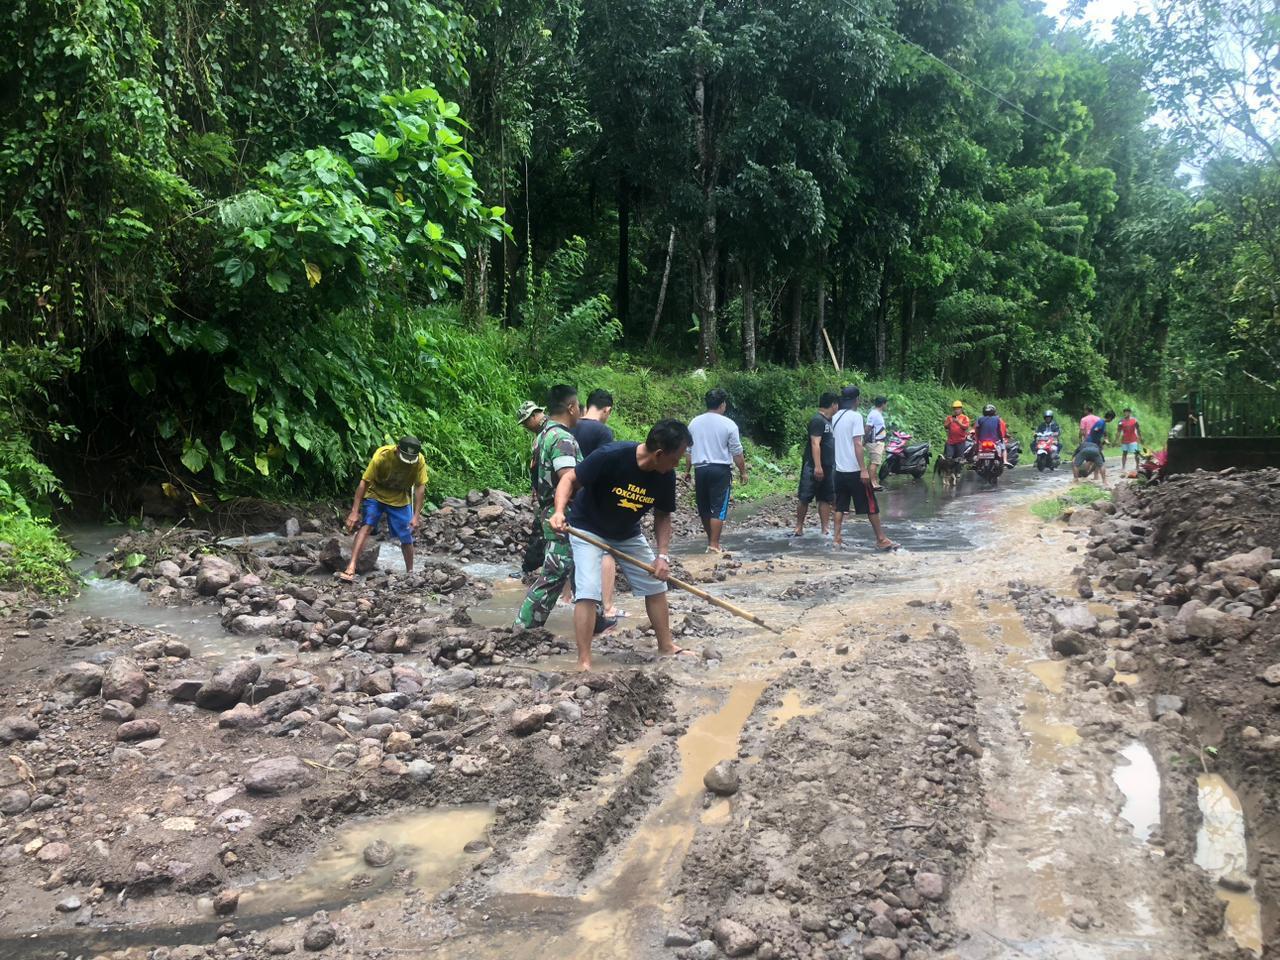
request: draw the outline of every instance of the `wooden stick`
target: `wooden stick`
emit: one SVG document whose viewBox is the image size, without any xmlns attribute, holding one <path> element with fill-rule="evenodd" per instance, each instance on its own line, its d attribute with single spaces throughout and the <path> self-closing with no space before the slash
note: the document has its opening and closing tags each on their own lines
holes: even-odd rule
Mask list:
<svg viewBox="0 0 1280 960">
<path fill-rule="evenodd" d="M 832 362 L 836 372 L 840 372 L 841 368 L 836 358 L 832 343 L 825 325 L 822 329 L 823 338 L 825 342 Z"/>
<path fill-rule="evenodd" d="M 666 582 L 672 586 L 676 587 L 731 613 L 767 629 L 776 634 L 782 635 L 781 630 L 770 625 L 761 618 L 727 601 L 714 596 L 703 590 L 673 576 L 669 576 Z M 656 574 L 655 567 L 614 547 L 590 534 L 569 526 L 569 533 L 611 554 L 616 558 L 638 566 L 652 575 Z"/>
</svg>

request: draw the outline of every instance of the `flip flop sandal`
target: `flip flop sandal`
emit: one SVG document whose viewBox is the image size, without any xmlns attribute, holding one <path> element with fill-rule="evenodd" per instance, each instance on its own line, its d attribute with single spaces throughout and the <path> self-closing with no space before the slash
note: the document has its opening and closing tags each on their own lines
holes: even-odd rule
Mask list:
<svg viewBox="0 0 1280 960">
<path fill-rule="evenodd" d="M 344 572 L 335 573 L 335 578 L 343 583 L 353 584 L 357 581 L 355 575 Z"/>
<path fill-rule="evenodd" d="M 891 552 L 901 548 L 901 544 L 892 541 L 886 545 L 881 545 L 877 544 L 877 550 L 884 552 Z"/>
</svg>

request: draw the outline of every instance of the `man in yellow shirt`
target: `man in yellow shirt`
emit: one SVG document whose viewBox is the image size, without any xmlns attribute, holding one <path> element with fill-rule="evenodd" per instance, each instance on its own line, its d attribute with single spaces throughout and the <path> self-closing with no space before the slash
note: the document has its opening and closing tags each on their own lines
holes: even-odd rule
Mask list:
<svg viewBox="0 0 1280 960">
<path fill-rule="evenodd" d="M 349 531 L 359 526 L 348 568 L 337 576 L 346 583 L 354 581 L 357 560 L 371 532 L 375 530 L 384 515 L 387 520 L 389 530 L 400 542 L 407 573 L 413 571 L 414 535 L 419 525 L 428 475 L 419 440 L 411 436 L 403 436 L 396 445 L 382 446 L 374 453 L 358 485 L 346 526 Z"/>
</svg>

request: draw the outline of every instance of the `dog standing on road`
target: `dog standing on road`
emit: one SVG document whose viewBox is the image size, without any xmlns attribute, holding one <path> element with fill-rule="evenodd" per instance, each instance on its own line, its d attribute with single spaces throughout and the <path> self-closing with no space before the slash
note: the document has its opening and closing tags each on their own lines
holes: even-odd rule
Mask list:
<svg viewBox="0 0 1280 960">
<path fill-rule="evenodd" d="M 934 472 L 936 477 L 940 477 L 944 488 L 954 488 L 958 486 L 963 464 L 961 460 L 947 457 L 939 457 L 935 462 Z"/>
</svg>

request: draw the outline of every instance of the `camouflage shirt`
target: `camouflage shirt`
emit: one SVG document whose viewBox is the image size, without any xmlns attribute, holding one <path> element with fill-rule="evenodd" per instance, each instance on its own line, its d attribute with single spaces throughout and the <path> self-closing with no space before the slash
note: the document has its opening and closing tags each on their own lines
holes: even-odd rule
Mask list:
<svg viewBox="0 0 1280 960">
<path fill-rule="evenodd" d="M 575 467 L 582 459 L 578 442 L 565 426 L 549 419 L 538 435 L 534 451 L 533 492 L 541 520 L 548 521 L 554 510 L 555 493 L 558 484 L 557 475 L 560 470 Z"/>
</svg>

